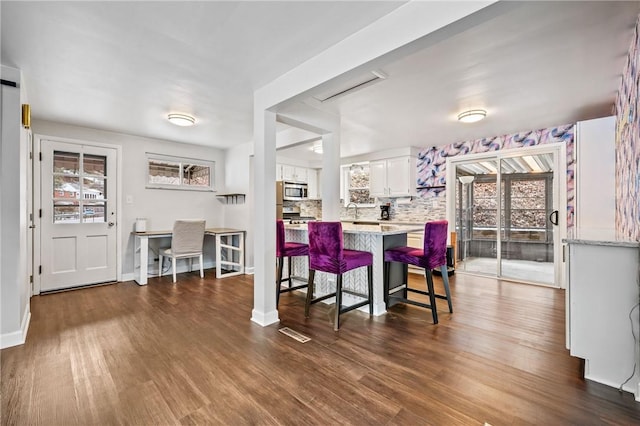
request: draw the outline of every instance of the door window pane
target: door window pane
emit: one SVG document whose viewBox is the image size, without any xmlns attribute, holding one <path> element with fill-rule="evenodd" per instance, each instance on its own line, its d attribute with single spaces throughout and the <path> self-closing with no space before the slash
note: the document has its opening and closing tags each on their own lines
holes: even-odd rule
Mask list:
<svg viewBox="0 0 640 426">
<path fill-rule="evenodd" d="M 85 223 L 106 222 L 106 203 L 94 202 L 83 202 L 83 222 Z"/>
<path fill-rule="evenodd" d="M 53 198 L 58 199 L 79 199 L 80 195 L 80 181 L 78 177 L 71 176 L 67 176 L 55 175 L 53 181 Z"/>
<path fill-rule="evenodd" d="M 53 214 L 54 223 L 79 223 L 79 201 L 54 201 L 53 204 L 54 216 Z"/>
<path fill-rule="evenodd" d="M 60 173 L 68 175 L 79 175 L 80 153 L 73 153 L 58 151 L 54 151 L 53 170 L 54 173 Z"/>
<path fill-rule="evenodd" d="M 83 167 L 85 175 L 100 176 L 106 176 L 106 156 L 102 156 L 85 154 L 83 158 Z"/>
<path fill-rule="evenodd" d="M 84 185 L 83 190 L 83 197 L 85 200 L 100 199 L 106 199 L 105 188 L 106 184 L 105 179 L 101 178 L 91 177 L 85 177 L 83 180 Z"/>
</svg>

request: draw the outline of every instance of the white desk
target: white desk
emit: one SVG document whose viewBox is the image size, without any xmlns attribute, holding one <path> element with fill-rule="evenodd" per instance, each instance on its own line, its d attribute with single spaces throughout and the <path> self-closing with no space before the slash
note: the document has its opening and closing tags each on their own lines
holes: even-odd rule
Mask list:
<svg viewBox="0 0 640 426">
<path fill-rule="evenodd" d="M 215 236 L 216 264 L 216 278 L 220 278 L 237 275 L 244 274 L 244 239 L 245 231 L 241 230 L 226 228 L 210 228 L 205 230 L 205 236 Z M 132 232 L 135 238 L 134 257 L 134 279 L 138 285 L 146 285 L 148 280 L 148 264 L 149 238 L 155 238 L 172 237 L 172 231 L 147 231 L 145 232 Z M 223 271 L 223 266 L 230 267 L 230 271 Z M 223 260 L 223 255 L 227 259 Z"/>
</svg>

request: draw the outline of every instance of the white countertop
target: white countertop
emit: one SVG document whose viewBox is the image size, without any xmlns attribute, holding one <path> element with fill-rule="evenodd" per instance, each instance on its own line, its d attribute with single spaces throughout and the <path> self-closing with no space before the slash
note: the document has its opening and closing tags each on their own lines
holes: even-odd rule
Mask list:
<svg viewBox="0 0 640 426">
<path fill-rule="evenodd" d="M 376 225 L 370 224 L 356 224 L 344 222 L 342 224 L 343 233 L 352 234 L 365 234 L 388 235 L 404 234 L 413 232 L 424 231 L 424 225 L 408 225 L 386 224 L 380 224 Z M 285 225 L 285 229 L 292 230 L 298 230 L 307 232 L 307 224 L 290 224 Z"/>
<path fill-rule="evenodd" d="M 627 241 L 613 241 L 597 240 L 575 239 L 563 239 L 562 242 L 568 244 L 590 245 L 603 246 L 625 247 L 632 248 L 639 248 L 640 244 L 639 242 Z"/>
</svg>

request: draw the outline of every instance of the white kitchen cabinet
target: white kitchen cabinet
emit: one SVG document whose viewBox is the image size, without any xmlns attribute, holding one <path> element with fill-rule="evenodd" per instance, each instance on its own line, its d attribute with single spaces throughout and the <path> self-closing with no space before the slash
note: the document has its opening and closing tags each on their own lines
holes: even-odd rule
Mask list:
<svg viewBox="0 0 640 426">
<path fill-rule="evenodd" d="M 306 183 L 308 179 L 307 174 L 307 168 L 289 165 L 282 165 L 282 180 L 286 181 Z"/>
<path fill-rule="evenodd" d="M 640 315 L 637 308 L 640 298 L 637 282 L 638 276 L 638 242 L 578 240 L 564 240 L 569 246 L 569 282 L 567 298 L 568 330 L 570 355 L 585 359 L 584 378 L 617 388 L 624 382 L 623 390 L 634 393 L 636 401 L 640 401 L 640 377 L 636 374 L 629 378 L 636 365 L 640 365 L 640 348 L 633 331 L 639 329 Z"/>
<path fill-rule="evenodd" d="M 307 174 L 308 196 L 309 199 L 320 199 L 321 195 L 319 183 L 320 182 L 319 177 L 319 169 L 307 169 Z"/>
<path fill-rule="evenodd" d="M 615 116 L 577 122 L 575 150 L 576 156 L 575 187 L 575 199 L 576 203 L 575 218 L 576 223 L 575 232 L 575 238 L 612 240 L 616 238 L 615 227 L 615 213 L 616 209 L 615 196 Z"/>
<path fill-rule="evenodd" d="M 276 176 L 275 180 L 277 181 L 281 181 L 283 180 L 283 176 L 282 171 L 283 168 L 282 164 L 276 164 Z"/>
<path fill-rule="evenodd" d="M 369 163 L 370 169 L 370 193 L 372 197 L 394 197 L 411 196 L 416 194 L 416 176 L 417 172 L 416 167 L 416 159 L 408 156 L 372 161 Z"/>
</svg>

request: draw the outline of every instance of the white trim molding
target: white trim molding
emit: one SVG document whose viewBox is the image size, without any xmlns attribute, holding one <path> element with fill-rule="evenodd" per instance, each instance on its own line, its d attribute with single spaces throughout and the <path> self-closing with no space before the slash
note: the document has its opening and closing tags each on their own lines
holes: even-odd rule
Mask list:
<svg viewBox="0 0 640 426">
<path fill-rule="evenodd" d="M 21 322 L 21 326 L 20 330 L 13 332 L 0 335 L 0 349 L 3 349 L 24 344 L 26 340 L 27 333 L 29 328 L 31 315 L 29 301 L 26 306 L 25 313 Z"/>
</svg>

